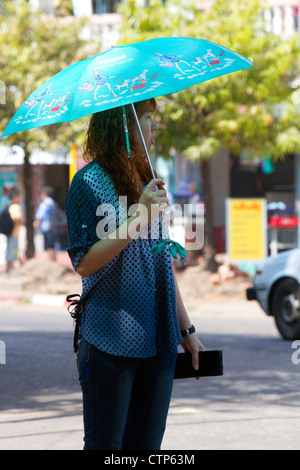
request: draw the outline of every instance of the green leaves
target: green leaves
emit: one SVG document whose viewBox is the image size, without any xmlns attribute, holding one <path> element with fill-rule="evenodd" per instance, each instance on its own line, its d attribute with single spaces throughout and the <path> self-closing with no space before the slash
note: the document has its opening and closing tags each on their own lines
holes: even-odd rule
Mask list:
<svg viewBox="0 0 300 470">
<path fill-rule="evenodd" d="M 0 78 L 6 85 L 6 104 L 0 106 L 1 133 L 19 107 L 35 89 L 56 73 L 75 62 L 96 54 L 99 50 L 99 44 L 90 45 L 84 40 L 80 39 L 82 30 L 85 24 L 85 20 L 72 19 L 72 23 L 68 24 L 60 18 L 44 17 L 25 0 L 18 0 L 14 2 L 0 2 L 4 13 L 0 18 L 0 41 L 1 45 L 0 66 Z M 24 146 L 29 150 L 41 146 L 48 149 L 56 149 L 77 139 L 82 132 L 84 119 L 70 123 L 64 123 L 36 129 L 26 132 L 22 132 L 6 138 L 4 142 L 8 145 L 17 144 Z M 69 4 L 68 0 L 59 2 L 61 8 L 67 8 Z"/>
<path fill-rule="evenodd" d="M 197 145 L 193 145 L 185 149 L 185 154 L 189 159 L 193 161 L 201 159 L 205 159 L 209 158 L 216 153 L 219 148 L 221 144 L 219 140 L 213 137 L 208 137 L 199 140 L 199 144 Z"/>
<path fill-rule="evenodd" d="M 286 153 L 294 153 L 299 152 L 300 146 L 300 130 L 296 127 L 289 127 L 286 131 L 280 132 L 276 136 L 276 141 L 275 152 L 274 156 L 277 158 L 283 157 Z"/>
<path fill-rule="evenodd" d="M 291 99 L 291 83 L 300 73 L 300 39 L 299 34 L 287 40 L 266 31 L 263 16 L 264 6 L 260 0 L 245 2 L 238 0 L 213 0 L 209 9 L 201 8 L 202 4 L 195 0 L 183 2 L 179 0 L 167 0 L 165 7 L 160 0 L 150 0 L 148 9 L 139 8 L 134 0 L 124 1 L 121 10 L 124 20 L 121 29 L 122 44 L 148 39 L 152 37 L 175 36 L 186 36 L 207 39 L 224 45 L 253 60 L 253 69 L 238 72 L 207 82 L 174 95 L 159 99 L 165 103 L 158 108 L 162 110 L 161 122 L 166 126 L 158 139 L 165 154 L 172 146 L 185 153 L 190 159 L 204 158 L 214 155 L 220 145 L 226 145 L 234 154 L 245 148 L 254 155 L 263 155 L 267 148 L 269 155 L 275 158 L 287 151 L 300 152 L 300 146 L 297 129 L 299 125 L 299 110 L 297 111 L 297 99 Z"/>
</svg>

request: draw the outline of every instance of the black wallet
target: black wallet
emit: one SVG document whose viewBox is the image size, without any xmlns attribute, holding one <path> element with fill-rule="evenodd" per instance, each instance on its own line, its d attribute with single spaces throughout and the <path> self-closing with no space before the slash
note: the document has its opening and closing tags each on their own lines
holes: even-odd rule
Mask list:
<svg viewBox="0 0 300 470">
<path fill-rule="evenodd" d="M 195 370 L 192 365 L 192 358 L 190 352 L 179 353 L 177 359 L 174 377 L 175 379 L 186 378 L 200 377 L 219 376 L 223 375 L 223 357 L 222 350 L 207 350 L 199 352 L 199 369 Z"/>
</svg>

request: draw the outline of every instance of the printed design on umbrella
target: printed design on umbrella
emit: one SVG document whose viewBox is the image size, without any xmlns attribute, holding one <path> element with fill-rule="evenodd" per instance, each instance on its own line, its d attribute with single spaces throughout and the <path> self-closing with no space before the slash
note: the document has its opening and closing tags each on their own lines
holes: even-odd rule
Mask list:
<svg viewBox="0 0 300 470">
<path fill-rule="evenodd" d="M 138 101 L 179 92 L 184 89 L 211 79 L 247 68 L 252 68 L 252 61 L 225 47 L 207 40 L 187 38 L 155 38 L 148 41 L 113 48 L 96 56 L 71 65 L 55 75 L 32 93 L 18 110 L 6 128 L 1 137 L 24 130 L 59 122 L 67 122 L 94 113 L 108 109 L 134 103 Z"/>
<path fill-rule="evenodd" d="M 160 68 L 170 69 L 174 66 L 174 74 L 172 78 L 178 80 L 192 79 L 210 72 L 213 70 L 221 70 L 232 65 L 235 59 L 227 58 L 223 50 L 213 53 L 211 49 L 207 49 L 205 54 L 199 56 L 191 57 L 166 54 L 159 52 L 155 52 L 152 57 L 153 61 L 157 63 L 157 71 L 149 74 L 149 69 L 143 69 L 139 75 L 122 77 L 121 75 L 110 75 L 106 73 L 101 73 L 102 61 L 99 67 L 95 68 L 93 74 L 88 77 L 83 84 L 79 86 L 78 90 L 85 93 L 89 94 L 88 98 L 81 100 L 78 105 L 84 107 L 105 105 L 111 102 L 113 103 L 125 98 L 127 99 L 149 93 L 164 84 L 163 78 L 159 82 L 160 72 Z M 115 61 L 114 67 L 122 64 L 133 59 L 123 55 Z"/>
<path fill-rule="evenodd" d="M 79 87 L 78 90 L 87 93 L 93 92 L 93 98 L 88 98 L 83 100 L 78 104 L 86 107 L 94 105 L 99 106 L 110 102 L 115 102 L 124 98 L 130 98 L 133 96 L 137 96 L 144 93 L 147 93 L 164 84 L 155 80 L 158 76 L 157 72 L 151 76 L 147 74 L 148 70 L 146 69 L 142 71 L 139 75 L 131 77 L 124 77 L 116 75 L 105 75 L 99 73 L 98 69 L 95 69 L 94 74 Z M 102 91 L 105 94 L 98 94 Z"/>
<path fill-rule="evenodd" d="M 35 106 L 40 103 L 40 105 L 38 111 L 37 117 L 39 117 L 45 99 L 48 94 L 52 93 L 48 91 L 52 84 L 51 82 L 49 85 L 38 94 L 33 96 L 30 100 L 25 101 L 25 106 L 29 108 L 29 109 L 25 117 L 26 118 L 30 115 L 35 115 L 31 112 Z"/>
<path fill-rule="evenodd" d="M 213 53 L 211 49 L 208 49 L 204 55 L 195 57 L 189 59 L 192 59 L 191 63 L 186 60 L 186 56 L 169 55 L 156 53 L 159 57 L 161 67 L 165 67 L 170 68 L 174 66 L 180 71 L 173 75 L 175 76 L 172 78 L 176 78 L 180 80 L 188 79 L 192 79 L 200 75 L 203 75 L 212 71 L 221 70 L 232 65 L 235 60 L 231 58 L 227 58 L 225 52 L 222 50 L 219 54 Z M 222 65 L 222 61 L 221 57 L 224 57 Z M 195 69 L 198 73 L 194 73 Z M 213 67 L 217 65 L 219 67 Z M 188 68 L 184 67 L 188 65 Z"/>
<path fill-rule="evenodd" d="M 101 86 L 106 85 L 115 98 L 116 97 L 117 97 L 110 84 L 108 79 L 112 78 L 116 78 L 114 76 L 106 75 L 99 73 L 97 67 L 94 71 L 93 75 L 88 78 L 84 84 L 84 85 L 79 87 L 79 91 L 80 90 L 87 92 L 94 90 L 94 100 L 96 101 L 98 100 L 97 95 L 98 90 Z M 90 83 L 94 82 L 95 87 Z"/>
<path fill-rule="evenodd" d="M 189 70 L 185 72 L 182 68 L 179 67 L 179 63 L 181 63 L 185 64 L 189 67 L 191 67 L 198 71 L 200 70 L 198 69 L 184 60 L 179 56 L 175 55 L 169 55 L 157 53 L 154 53 L 158 55 L 160 63 L 158 64 L 162 67 L 172 68 L 175 65 L 181 73 L 186 74 Z"/>
<path fill-rule="evenodd" d="M 26 100 L 24 104 L 27 109 L 27 112 L 25 116 L 19 115 L 15 118 L 15 124 L 25 124 L 38 121 L 40 119 L 51 119 L 56 117 L 66 112 L 68 109 L 67 103 L 69 103 L 72 97 L 69 91 L 63 96 L 55 97 L 56 95 L 49 90 L 53 83 L 50 83 L 47 87 L 43 88 L 39 93 L 33 96 Z M 47 102 L 47 98 L 49 99 L 50 96 L 50 102 Z"/>
</svg>

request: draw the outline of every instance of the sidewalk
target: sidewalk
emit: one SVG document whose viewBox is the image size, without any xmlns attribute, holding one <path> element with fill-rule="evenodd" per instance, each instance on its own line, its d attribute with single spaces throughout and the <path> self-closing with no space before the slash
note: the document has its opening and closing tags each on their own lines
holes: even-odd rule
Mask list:
<svg viewBox="0 0 300 470">
<path fill-rule="evenodd" d="M 9 273 L 5 274 L 6 237 L 0 234 L 0 301 L 12 300 L 13 301 L 52 306 L 65 306 L 67 294 L 81 293 L 81 279 L 73 270 L 67 251 L 57 251 L 57 258 L 55 262 L 47 260 L 47 256 L 43 248 L 43 241 L 39 232 L 35 236 L 36 255 L 34 259 L 29 260 Z M 183 297 L 187 298 L 188 307 L 194 309 L 200 300 L 220 298 L 234 298 L 245 299 L 245 291 L 251 282 L 249 277 L 234 267 L 232 269 L 223 262 L 222 255 L 220 257 L 221 265 L 218 273 L 212 274 L 204 270 L 200 262 L 193 266 L 189 266 L 185 269 L 176 268 L 176 277 Z M 20 250 L 24 253 L 24 232 L 20 237 Z"/>
<path fill-rule="evenodd" d="M 55 262 L 47 260 L 46 253 L 42 252 L 36 254 L 35 258 L 29 260 L 9 273 L 4 273 L 5 266 L 0 262 L 0 301 L 10 300 L 49 306 L 64 306 L 67 294 L 81 293 L 81 278 L 74 271 L 66 251 L 59 251 Z M 224 279 L 217 274 L 211 274 L 203 269 L 200 263 L 194 266 L 190 266 L 183 270 L 176 270 L 176 276 L 182 296 L 186 298 L 192 309 L 197 305 L 199 301 L 220 298 L 226 299 L 230 298 L 245 299 L 245 291 L 251 282 L 249 278 L 238 276 Z"/>
<path fill-rule="evenodd" d="M 71 293 L 81 293 L 81 279 L 73 270 L 67 252 L 61 251 L 57 253 L 57 258 L 55 262 L 47 260 L 46 253 L 43 252 L 36 254 L 35 258 L 27 261 L 22 265 L 16 268 L 8 274 L 4 272 L 4 265 L 0 266 L 0 301 L 5 301 L 9 300 L 19 302 L 30 303 L 38 305 L 59 306 L 64 306 L 66 302 L 66 296 Z"/>
</svg>

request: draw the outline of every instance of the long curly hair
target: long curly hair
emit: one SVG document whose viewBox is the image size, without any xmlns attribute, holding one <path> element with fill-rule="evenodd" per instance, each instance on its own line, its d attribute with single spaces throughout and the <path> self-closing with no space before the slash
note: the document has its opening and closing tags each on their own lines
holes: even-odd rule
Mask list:
<svg viewBox="0 0 300 470">
<path fill-rule="evenodd" d="M 126 196 L 129 206 L 137 203 L 143 191 L 143 185 L 147 184 L 151 181 L 152 177 L 148 162 L 145 155 L 141 154 L 137 151 L 139 147 L 135 136 L 137 135 L 134 131 L 135 122 L 132 110 L 130 105 L 125 105 L 126 110 L 127 124 L 132 157 L 128 157 L 124 127 L 122 106 L 94 114 L 91 117 L 83 149 L 84 160 L 88 162 L 95 161 L 99 163 L 103 169 L 107 171 L 114 184 L 116 191 L 119 196 Z M 135 107 L 136 113 L 139 119 L 145 112 L 150 111 L 155 112 L 157 105 L 155 99 L 150 99 L 135 103 Z"/>
</svg>

